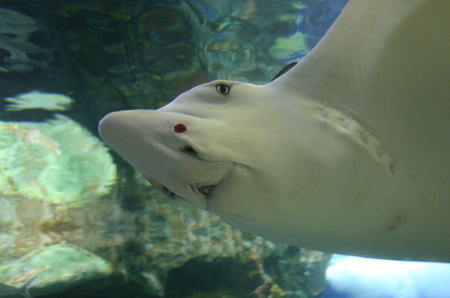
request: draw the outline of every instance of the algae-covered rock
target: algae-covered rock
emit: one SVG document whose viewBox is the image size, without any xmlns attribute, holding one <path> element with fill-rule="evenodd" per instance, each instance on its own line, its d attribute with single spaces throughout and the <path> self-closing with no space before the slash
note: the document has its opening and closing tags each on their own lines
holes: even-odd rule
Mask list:
<svg viewBox="0 0 450 298">
<path fill-rule="evenodd" d="M 299 36 L 306 37 L 306 32 L 299 32 L 299 28 L 305 21 L 305 10 L 307 6 L 301 1 L 277 1 L 265 0 L 249 2 L 243 1 L 238 2 L 229 0 L 222 1 L 200 0 L 192 3 L 196 13 L 201 15 L 203 20 L 200 24 L 192 22 L 194 38 L 198 41 L 198 57 L 203 65 L 207 65 L 206 70 L 209 79 L 223 79 L 240 80 L 258 83 L 264 83 L 268 81 L 288 62 L 301 59 L 310 48 L 305 39 L 295 46 L 294 42 L 299 40 Z"/>
<path fill-rule="evenodd" d="M 33 91 L 21 94 L 14 97 L 8 97 L 4 99 L 10 103 L 6 108 L 7 111 L 20 111 L 28 109 L 42 109 L 54 111 L 61 111 L 66 110 L 73 101 L 71 98 L 63 94 L 50 93 L 46 93 L 38 91 Z"/>
<path fill-rule="evenodd" d="M 269 53 L 273 58 L 286 61 L 293 61 L 307 54 L 309 49 L 306 43 L 306 34 L 298 32 L 290 36 L 277 38 L 275 44 L 269 49 Z"/>
<path fill-rule="evenodd" d="M 0 50 L 5 53 L 4 58 L 0 58 L 0 72 L 26 72 L 46 66 L 52 58 L 51 52 L 33 42 L 31 38 L 31 34 L 39 30 L 38 24 L 33 18 L 15 11 L 6 9 L 0 8 Z"/>
<path fill-rule="evenodd" d="M 26 291 L 33 296 L 54 293 L 94 280 L 109 277 L 112 273 L 112 266 L 107 262 L 101 258 L 77 246 L 66 244 L 56 244 L 49 246 L 40 248 L 31 252 L 19 259 L 6 265 L 0 266 L 0 282 L 12 286 L 20 288 L 24 287 Z"/>
<path fill-rule="evenodd" d="M 0 122 L 0 157 L 2 161 L 0 175 L 0 197 L 15 197 L 19 196 L 30 199 L 37 199 L 55 203 L 70 203 L 74 205 L 81 205 L 87 201 L 94 200 L 109 193 L 111 185 L 115 182 L 116 168 L 105 146 L 96 138 L 92 137 L 90 133 L 68 117 L 57 114 L 56 118 L 43 123 L 25 122 Z"/>
<path fill-rule="evenodd" d="M 83 243 L 83 247 L 90 248 L 113 245 L 121 236 L 117 235 L 113 237 L 110 234 L 117 219 L 117 206 L 113 203 L 116 196 L 114 185 L 116 181 L 116 167 L 106 147 L 88 131 L 72 119 L 62 115 L 56 115 L 53 119 L 43 122 L 0 122 L 0 265 L 8 262 L 39 247 L 66 241 L 78 244 Z"/>
</svg>

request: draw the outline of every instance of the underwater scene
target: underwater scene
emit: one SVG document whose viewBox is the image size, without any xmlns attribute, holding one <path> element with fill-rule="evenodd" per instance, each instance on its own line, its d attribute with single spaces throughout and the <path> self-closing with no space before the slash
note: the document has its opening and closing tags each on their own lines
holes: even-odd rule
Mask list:
<svg viewBox="0 0 450 298">
<path fill-rule="evenodd" d="M 160 109 L 194 86 L 221 79 L 214 89 L 226 96 L 230 91 L 230 80 L 263 85 L 285 75 L 315 47 L 347 4 L 348 0 L 72 0 L 0 0 L 0 298 L 38 297 L 49 298 L 306 298 L 370 297 L 439 298 L 450 297 L 450 265 L 442 263 L 394 261 L 342 256 L 270 240 L 227 223 L 201 202 L 190 205 L 172 188 L 148 176 L 114 144 L 118 136 L 131 147 L 133 141 L 120 134 L 120 127 L 105 133 L 107 113 L 131 109 Z M 370 133 L 363 136 L 373 145 L 374 159 L 390 168 L 391 162 Z M 213 187 L 209 185 L 197 185 L 193 191 L 208 198 Z M 175 133 L 191 132 L 188 120 L 174 126 Z M 197 147 L 183 146 L 184 153 L 198 158 Z M 330 115 L 339 121 L 341 114 L 320 110 L 322 114 Z M 183 167 L 166 170 L 163 180 Z M 218 128 L 214 135 L 229 137 Z M 222 168 L 220 164 L 215 166 L 212 177 Z M 231 93 L 239 88 L 231 84 Z M 265 148 L 254 149 L 256 155 Z"/>
</svg>

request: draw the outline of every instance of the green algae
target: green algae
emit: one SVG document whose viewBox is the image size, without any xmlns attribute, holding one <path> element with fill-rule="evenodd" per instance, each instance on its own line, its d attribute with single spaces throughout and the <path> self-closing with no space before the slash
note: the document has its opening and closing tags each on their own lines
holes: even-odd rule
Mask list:
<svg viewBox="0 0 450 298">
<path fill-rule="evenodd" d="M 58 204 L 69 203 L 76 205 L 81 205 L 86 201 L 91 201 L 109 193 L 116 178 L 116 168 L 106 147 L 96 138 L 72 119 L 62 115 L 57 115 L 55 119 L 40 123 L 30 122 L 0 122 L 0 184 L 0 196 L 11 197 L 19 196 L 30 199 L 38 199 Z"/>
<path fill-rule="evenodd" d="M 112 273 L 112 266 L 107 262 L 101 258 L 81 248 L 71 244 L 61 243 L 37 249 L 27 254 L 21 258 L 4 266 L 0 266 L 0 282 L 19 288 L 25 286 L 27 291 L 34 296 L 61 291 L 74 286 L 94 280 L 110 276 Z"/>
</svg>

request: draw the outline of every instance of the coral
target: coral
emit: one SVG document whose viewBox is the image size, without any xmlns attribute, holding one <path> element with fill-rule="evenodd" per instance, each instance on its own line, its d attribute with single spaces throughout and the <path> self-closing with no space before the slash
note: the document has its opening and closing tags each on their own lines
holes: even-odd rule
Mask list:
<svg viewBox="0 0 450 298">
<path fill-rule="evenodd" d="M 114 213 L 117 208 L 111 201 L 115 198 L 114 185 L 116 181 L 116 167 L 105 146 L 95 137 L 76 122 L 65 116 L 56 114 L 54 118 L 45 122 L 0 122 L 0 252 L 0 264 L 11 261 L 21 255 L 39 247 L 68 240 L 73 243 L 82 243 L 86 247 L 108 246 L 121 241 L 121 237 L 117 235 L 110 236 L 109 225 L 114 226 L 116 218 Z M 61 94 L 51 94 L 34 91 L 5 99 L 10 103 L 7 109 L 12 112 L 29 109 L 64 110 L 73 100 Z"/>
<path fill-rule="evenodd" d="M 20 111 L 28 109 L 43 109 L 53 111 L 62 111 L 67 109 L 67 108 L 73 101 L 72 99 L 62 94 L 46 93 L 41 92 L 37 91 L 33 91 L 21 94 L 14 97 L 8 97 L 4 100 L 10 103 L 6 108 L 7 111 Z"/>
<path fill-rule="evenodd" d="M 299 56 L 305 56 L 309 49 L 306 43 L 306 35 L 302 33 L 298 32 L 288 37 L 281 37 L 276 39 L 276 43 L 269 49 L 269 53 L 273 58 L 284 61 L 289 62 L 297 60 Z"/>
<path fill-rule="evenodd" d="M 264 267 L 263 260 L 261 256 L 255 254 L 255 255 L 251 256 L 251 259 L 255 262 L 257 269 L 256 274 L 257 274 L 261 277 L 262 283 L 262 284 L 257 287 L 253 292 L 252 294 L 258 298 L 263 298 L 267 297 L 267 293 L 273 289 L 274 283 L 272 279 L 265 271 Z"/>
<path fill-rule="evenodd" d="M 194 16 L 190 18 L 193 29 L 193 39 L 197 41 L 197 55 L 205 69 L 209 79 L 223 79 L 242 80 L 257 83 L 264 83 L 271 79 L 276 72 L 287 62 L 301 59 L 307 52 L 309 48 L 306 44 L 304 39 L 307 34 L 299 31 L 299 25 L 304 19 L 304 12 L 306 5 L 301 1 L 285 1 L 279 2 L 267 0 L 233 2 L 228 0 L 222 1 L 201 0 L 190 2 L 190 7 L 185 9 L 187 14 L 200 14 L 202 21 L 198 22 Z"/>
<path fill-rule="evenodd" d="M 74 205 L 81 205 L 87 201 L 93 200 L 107 194 L 116 178 L 116 168 L 107 150 L 98 139 L 91 136 L 89 132 L 67 117 L 58 114 L 56 118 L 43 123 L 23 122 L 0 122 L 0 157 L 1 161 L 0 168 L 0 196 L 20 196 L 30 199 L 38 199 L 56 203 L 70 203 Z"/>
<path fill-rule="evenodd" d="M 32 296 L 52 293 L 61 291 L 89 281 L 110 276 L 112 273 L 112 266 L 104 260 L 97 256 L 77 246 L 63 243 L 37 249 L 11 263 L 0 267 L 0 282 L 13 286 L 20 287 L 25 286 L 25 290 Z"/>
<path fill-rule="evenodd" d="M 274 284 L 271 288 L 270 293 L 270 297 L 273 298 L 280 298 L 286 296 L 287 294 L 286 292 L 282 290 L 278 284 Z"/>
<path fill-rule="evenodd" d="M 46 49 L 30 41 L 31 34 L 39 30 L 37 23 L 30 17 L 15 11 L 1 8 L 0 9 L 0 72 L 25 72 L 46 66 L 52 57 L 51 53 Z"/>
</svg>

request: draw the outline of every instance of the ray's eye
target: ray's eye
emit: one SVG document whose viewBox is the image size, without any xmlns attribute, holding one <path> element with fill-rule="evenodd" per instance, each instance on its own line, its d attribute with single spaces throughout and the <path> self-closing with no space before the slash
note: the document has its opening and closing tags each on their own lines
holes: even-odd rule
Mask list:
<svg viewBox="0 0 450 298">
<path fill-rule="evenodd" d="M 230 86 L 226 84 L 221 83 L 216 85 L 216 90 L 219 94 L 224 95 L 228 95 L 230 91 Z"/>
</svg>

